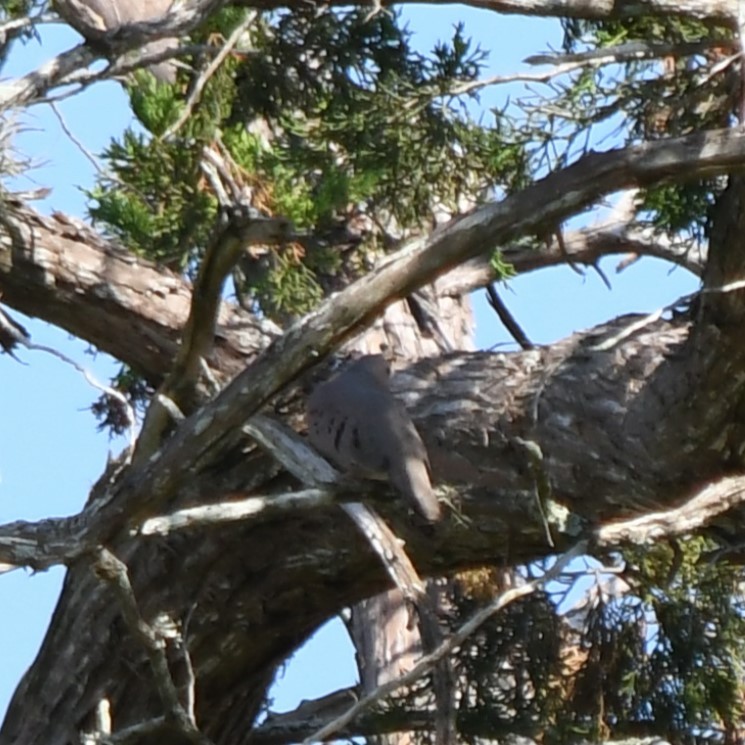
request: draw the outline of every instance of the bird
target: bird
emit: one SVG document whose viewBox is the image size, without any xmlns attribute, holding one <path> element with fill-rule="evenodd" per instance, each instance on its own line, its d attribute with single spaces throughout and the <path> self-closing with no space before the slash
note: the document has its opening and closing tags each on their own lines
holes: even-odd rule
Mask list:
<svg viewBox="0 0 745 745">
<path fill-rule="evenodd" d="M 440 520 L 442 515 L 440 506 L 432 488 L 427 450 L 407 410 L 391 391 L 389 383 L 390 369 L 384 357 L 378 354 L 364 356 L 349 364 L 330 380 L 315 387 L 307 401 L 308 436 L 311 443 L 318 451 L 345 472 L 365 478 L 389 480 L 398 492 L 408 499 L 413 508 L 430 523 Z"/>
<path fill-rule="evenodd" d="M 167 15 L 175 0 L 54 0 L 54 6 L 61 18 L 73 27 L 87 40 L 92 42 L 101 41 L 105 36 L 131 24 L 144 23 L 156 21 Z M 175 82 L 176 74 L 176 66 L 172 60 L 165 60 L 147 67 L 159 81 L 171 83 Z M 143 55 L 149 55 L 176 48 L 179 42 L 177 38 L 165 38 L 154 40 L 143 45 L 136 53 Z"/>
</svg>

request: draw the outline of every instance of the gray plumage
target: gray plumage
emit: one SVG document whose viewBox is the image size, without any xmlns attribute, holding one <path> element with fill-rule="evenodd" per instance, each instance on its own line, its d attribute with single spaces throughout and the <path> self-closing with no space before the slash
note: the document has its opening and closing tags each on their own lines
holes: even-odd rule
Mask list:
<svg viewBox="0 0 745 745">
<path fill-rule="evenodd" d="M 349 364 L 337 376 L 315 388 L 308 400 L 307 410 L 309 439 L 315 448 L 344 471 L 367 478 L 389 479 L 396 489 L 406 497 L 420 514 L 433 523 L 441 518 L 440 507 L 431 485 L 427 452 L 410 416 L 390 390 L 388 365 L 381 355 L 369 355 Z"/>
<path fill-rule="evenodd" d="M 54 0 L 55 7 L 60 16 L 89 41 L 101 41 L 106 35 L 130 24 L 143 23 L 159 20 L 167 14 L 175 0 Z M 163 38 L 147 43 L 133 53 L 138 55 L 153 54 L 178 47 L 178 38 Z M 176 67 L 172 60 L 166 60 L 148 67 L 155 77 L 162 81 L 171 83 L 175 81 Z"/>
</svg>

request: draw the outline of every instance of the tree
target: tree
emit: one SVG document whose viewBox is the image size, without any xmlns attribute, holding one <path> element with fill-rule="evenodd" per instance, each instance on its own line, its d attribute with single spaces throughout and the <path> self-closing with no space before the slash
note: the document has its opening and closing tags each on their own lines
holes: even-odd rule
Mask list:
<svg viewBox="0 0 745 745">
<path fill-rule="evenodd" d="M 471 49 L 461 28 L 427 59 L 413 53 L 395 16 L 377 8 L 338 9 L 195 1 L 178 6 L 164 21 L 113 31 L 0 90 L 4 108 L 29 104 L 63 84 L 93 79 L 81 69 L 102 54 L 116 59 L 106 74 L 120 74 L 161 59 L 127 55 L 148 41 L 191 34 L 191 45 L 180 50 L 191 63 L 174 86 L 157 84 L 143 71 L 126 80 L 134 111 L 150 136 L 128 131 L 107 150 L 110 172 L 91 194 L 95 230 L 59 216 L 43 217 L 18 195 L 3 196 L 0 289 L 5 306 L 56 324 L 119 359 L 124 367 L 97 408 L 105 427 L 130 432 L 135 409 L 146 414 L 136 445 L 108 466 L 79 516 L 0 527 L 0 562 L 17 567 L 69 566 L 65 587 L 39 657 L 19 686 L 0 735 L 0 742 L 70 743 L 84 731 L 111 741 L 291 742 L 330 722 L 346 736 L 432 730 L 448 670 L 434 664 L 435 705 L 412 673 L 395 707 L 368 701 L 352 721 L 334 719 L 350 706 L 349 692 L 256 725 L 277 666 L 328 617 L 389 587 L 379 541 L 423 575 L 450 578 L 439 612 L 451 628 L 442 647 L 422 631 L 427 649 L 455 653 L 447 685 L 458 689 L 456 724 L 462 739 L 497 739 L 509 733 L 560 740 L 647 735 L 682 741 L 710 736 L 738 741 L 742 706 L 740 526 L 743 452 L 740 223 L 745 155 L 739 29 L 736 3 L 493 3 L 494 12 L 563 15 L 565 50 L 531 60 L 550 65 L 551 96 L 500 112 L 493 123 L 474 122 L 459 102 L 482 87 L 479 51 Z M 409 403 L 451 515 L 435 527 L 424 526 L 380 485 L 338 482 L 290 430 L 302 431 L 304 394 L 328 370 L 317 364 L 354 337 L 355 347 L 375 351 L 382 342 L 405 354 L 391 384 Z M 516 273 L 562 263 L 593 266 L 601 255 L 660 256 L 701 276 L 702 290 L 661 314 L 621 318 L 543 349 L 529 343 L 492 285 L 492 301 L 525 349 L 513 355 L 470 352 L 464 293 Z M 615 564 L 624 581 L 603 581 L 570 613 L 552 600 L 580 554 Z M 565 229 L 562 224 L 615 192 L 631 189 L 609 220 L 593 228 Z M 0 343 L 8 353 L 31 342 L 10 311 L 0 314 Z M 27 5 L 5 3 L 9 34 L 30 33 Z M 619 125 L 619 147 L 591 153 L 593 128 Z M 432 609 L 414 579 L 397 579 L 425 621 Z M 350 529 L 350 516 L 382 532 L 372 536 Z M 491 564 L 503 570 L 456 573 Z M 387 528 L 406 542 L 402 553 Z"/>
</svg>

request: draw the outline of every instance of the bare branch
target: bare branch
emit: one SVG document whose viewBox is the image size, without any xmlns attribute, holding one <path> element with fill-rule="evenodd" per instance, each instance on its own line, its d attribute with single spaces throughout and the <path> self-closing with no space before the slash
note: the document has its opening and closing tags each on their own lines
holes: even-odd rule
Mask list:
<svg viewBox="0 0 745 745">
<path fill-rule="evenodd" d="M 621 544 L 625 542 L 640 544 L 651 543 L 661 538 L 687 534 L 700 528 L 712 519 L 745 501 L 745 479 L 741 476 L 723 477 L 715 482 L 704 486 L 679 507 L 673 509 L 646 514 L 639 517 L 610 524 L 599 528 L 595 534 L 598 545 L 605 547 Z"/>
<path fill-rule="evenodd" d="M 59 108 L 54 102 L 50 102 L 49 104 L 52 111 L 56 117 L 62 129 L 65 134 L 75 146 L 92 165 L 99 175 L 104 174 L 105 170 L 101 165 L 99 161 L 81 141 L 75 135 L 69 127 L 62 113 Z"/>
<path fill-rule="evenodd" d="M 133 408 L 126 396 L 115 388 L 99 382 L 91 372 L 66 355 L 51 347 L 34 343 L 30 341 L 26 345 L 28 349 L 44 352 L 53 356 L 71 366 L 83 376 L 87 383 L 107 396 L 119 402 L 125 414 L 128 434 L 128 452 L 130 456 L 134 449 L 136 438 L 135 430 L 137 419 Z"/>
<path fill-rule="evenodd" d="M 632 42 L 570 54 L 554 53 L 536 54 L 525 58 L 524 63 L 532 65 L 553 65 L 559 67 L 571 63 L 614 63 L 631 61 L 637 59 L 651 59 L 670 56 L 680 57 L 700 54 L 714 48 L 729 50 L 734 50 L 734 45 L 732 39 L 720 36 L 696 42 L 680 43 L 662 43 L 651 41 L 636 40 Z"/>
<path fill-rule="evenodd" d="M 627 3 L 619 4 L 617 0 L 465 0 L 466 5 L 489 10 L 499 13 L 547 17 L 595 19 L 614 19 L 618 20 L 659 15 L 670 17 L 685 17 L 708 20 L 733 26 L 737 17 L 736 0 L 688 0 L 684 3 L 677 0 L 639 0 L 630 5 Z M 235 0 L 234 4 L 266 9 L 293 6 L 295 0 Z M 348 4 L 348 0 L 333 0 L 332 5 L 341 5 Z M 442 4 L 445 0 L 435 0 L 433 4 Z"/>
<path fill-rule="evenodd" d="M 199 506 L 175 511 L 168 515 L 153 517 L 146 520 L 138 531 L 141 535 L 166 535 L 177 530 L 193 528 L 245 520 L 264 513 L 268 517 L 291 510 L 306 509 L 313 509 L 337 503 L 337 493 L 327 489 L 306 489 L 277 495 L 255 496 L 246 499 Z"/>
<path fill-rule="evenodd" d="M 99 56 L 85 45 L 80 45 L 51 59 L 36 70 L 16 79 L 0 84 L 0 110 L 22 107 L 40 99 L 54 86 L 68 82 L 68 78 L 81 69 L 86 67 Z"/>
<path fill-rule="evenodd" d="M 624 223 L 588 227 L 563 234 L 564 251 L 555 237 L 547 243 L 542 242 L 530 247 L 509 245 L 501 249 L 502 259 L 511 265 L 518 275 L 566 263 L 570 260 L 575 264 L 594 268 L 603 256 L 618 255 L 642 257 L 646 256 L 660 258 L 684 268 L 697 276 L 702 276 L 707 250 L 687 239 L 674 243 L 662 235 L 655 235 L 651 229 L 629 227 Z M 470 261 L 438 280 L 438 285 L 444 293 L 456 296 L 487 285 L 498 277 L 488 257 L 482 257 Z"/>
<path fill-rule="evenodd" d="M 20 78 L 0 85 L 0 110 L 18 107 L 42 100 L 51 89 L 59 85 L 76 84 L 82 86 L 99 79 L 174 57 L 180 50 L 173 50 L 146 55 L 135 62 L 118 62 L 102 73 L 81 74 L 93 61 L 104 55 L 105 47 L 110 47 L 111 55 L 124 57 L 128 51 L 141 46 L 146 40 L 170 37 L 181 38 L 200 23 L 213 11 L 223 4 L 226 0 L 191 0 L 187 3 L 175 3 L 167 16 L 156 21 L 127 25 L 111 33 L 102 35 L 95 50 L 87 44 L 80 45 L 51 59 L 36 70 Z"/>
<path fill-rule="evenodd" d="M 117 595 L 121 608 L 123 617 L 130 631 L 145 650 L 150 661 L 157 687 L 168 716 L 185 725 L 194 727 L 194 722 L 190 721 L 180 704 L 177 691 L 169 670 L 165 651 L 165 642 L 161 634 L 157 633 L 141 616 L 128 575 L 127 567 L 107 549 L 100 549 L 97 554 L 93 568 L 96 575 L 111 585 Z"/>
<path fill-rule="evenodd" d="M 498 75 L 479 80 L 457 82 L 446 91 L 433 93 L 436 96 L 450 95 L 454 96 L 472 93 L 487 87 L 518 82 L 541 82 L 546 83 L 555 78 L 582 69 L 642 59 L 652 59 L 669 56 L 681 57 L 700 54 L 714 48 L 733 49 L 733 41 L 722 36 L 699 42 L 673 44 L 639 41 L 572 54 L 558 54 L 554 53 L 538 54 L 527 57 L 524 62 L 530 65 L 551 65 L 552 69 L 541 72 Z"/>
<path fill-rule="evenodd" d="M 194 398 L 194 388 L 202 371 L 202 362 L 208 354 L 214 342 L 215 327 L 222 299 L 222 288 L 227 275 L 246 248 L 255 243 L 275 243 L 283 239 L 289 231 L 289 223 L 286 219 L 265 217 L 252 208 L 237 204 L 233 211 L 221 213 L 218 225 L 203 258 L 193 292 L 190 313 L 183 334 L 181 345 L 171 370 L 157 393 L 171 400 L 182 412 L 186 407 L 186 403 Z M 171 418 L 167 411 L 161 406 L 159 397 L 155 397 L 148 410 L 138 443 L 135 458 L 149 456 L 158 446 Z"/>
<path fill-rule="evenodd" d="M 522 349 L 526 350 L 534 348 L 534 344 L 530 341 L 523 330 L 502 300 L 492 282 L 486 287 L 489 303 L 495 311 L 502 322 L 512 336 Z"/>
<path fill-rule="evenodd" d="M 206 745 L 210 745 L 211 741 L 199 732 L 194 720 L 180 703 L 178 693 L 169 669 L 166 653 L 166 637 L 164 633 L 146 622 L 140 613 L 129 578 L 127 567 L 107 549 L 99 549 L 92 567 L 96 575 L 110 584 L 118 598 L 124 619 L 130 631 L 145 651 L 149 660 L 161 701 L 166 710 L 166 721 L 170 721 L 191 741 Z"/>
</svg>

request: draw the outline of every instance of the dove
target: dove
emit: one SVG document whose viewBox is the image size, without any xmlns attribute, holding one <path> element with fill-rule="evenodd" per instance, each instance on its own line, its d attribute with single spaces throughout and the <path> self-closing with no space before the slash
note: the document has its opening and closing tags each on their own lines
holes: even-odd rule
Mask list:
<svg viewBox="0 0 745 745">
<path fill-rule="evenodd" d="M 388 479 L 393 485 L 428 522 L 435 522 L 441 518 L 441 510 L 430 481 L 428 455 L 424 444 L 403 404 L 395 398 L 389 386 L 389 367 L 382 355 L 367 355 L 348 365 L 331 380 L 316 387 L 309 397 L 307 404 L 308 434 L 311 444 L 322 454 L 344 471 L 365 478 Z"/>
<path fill-rule="evenodd" d="M 159 20 L 169 12 L 174 0 L 54 0 L 54 5 L 59 15 L 89 41 L 97 41 L 103 39 L 106 35 L 130 24 L 143 23 Z M 166 60 L 148 67 L 157 80 L 171 83 L 175 82 L 176 67 L 172 60 Z M 163 38 L 147 43 L 133 54 L 153 54 L 178 47 L 178 40 L 174 38 Z"/>
</svg>

